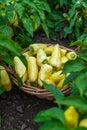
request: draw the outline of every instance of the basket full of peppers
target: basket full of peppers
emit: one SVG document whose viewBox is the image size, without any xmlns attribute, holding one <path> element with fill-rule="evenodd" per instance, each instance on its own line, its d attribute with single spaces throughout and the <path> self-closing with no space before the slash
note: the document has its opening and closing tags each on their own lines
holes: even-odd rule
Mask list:
<svg viewBox="0 0 87 130">
<path fill-rule="evenodd" d="M 28 67 L 26 69 L 26 67 L 23 63 L 19 57 L 15 56 L 13 60 L 14 62 L 14 72 L 21 78 L 23 85 L 21 89 L 25 92 L 30 94 L 35 95 L 40 98 L 45 98 L 51 100 L 54 98 L 51 92 L 48 91 L 45 87 L 42 81 L 44 81 L 48 83 L 48 84 L 52 84 L 55 87 L 59 89 L 66 95 L 70 93 L 71 91 L 69 87 L 69 84 L 62 86 L 65 79 L 69 74 L 62 74 L 62 72 L 64 65 L 67 61 L 76 59 L 77 57 L 77 56 L 76 52 L 71 49 L 69 49 L 63 46 L 60 46 L 58 43 L 53 45 L 53 44 L 37 43 L 32 43 L 34 44 L 30 44 L 30 45 L 23 53 L 23 55 L 26 59 Z M 15 77 L 13 77 L 13 80 L 16 85 L 18 85 L 18 83 Z"/>
</svg>

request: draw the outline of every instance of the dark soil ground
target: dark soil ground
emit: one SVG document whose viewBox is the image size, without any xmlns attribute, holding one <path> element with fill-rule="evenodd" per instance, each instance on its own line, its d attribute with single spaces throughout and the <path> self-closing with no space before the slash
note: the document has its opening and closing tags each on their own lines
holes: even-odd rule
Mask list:
<svg viewBox="0 0 87 130">
<path fill-rule="evenodd" d="M 35 96 L 30 95 L 20 90 L 15 86 L 14 87 L 11 91 L 0 96 L 0 115 L 1 117 L 0 130 L 38 130 L 39 126 L 40 128 L 41 123 L 35 123 L 33 120 L 35 116 L 39 111 L 47 109 L 56 105 L 53 101 L 51 101 L 44 99 L 40 99 Z M 55 41 L 46 38 L 43 33 L 39 35 L 35 35 L 35 38 L 34 38 L 36 42 L 38 42 L 53 43 L 57 41 L 53 40 Z M 60 41 L 58 41 L 58 43 L 64 45 L 64 46 L 68 46 L 69 41 L 67 40 L 62 41 L 64 40 Z"/>
</svg>

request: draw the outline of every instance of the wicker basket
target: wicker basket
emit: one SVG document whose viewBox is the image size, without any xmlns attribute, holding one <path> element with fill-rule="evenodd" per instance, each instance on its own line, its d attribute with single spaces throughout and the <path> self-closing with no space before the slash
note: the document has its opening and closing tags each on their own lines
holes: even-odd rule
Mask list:
<svg viewBox="0 0 87 130">
<path fill-rule="evenodd" d="M 42 89 L 28 85 L 24 83 L 23 84 L 23 85 L 21 89 L 23 91 L 29 94 L 37 96 L 37 97 L 42 99 L 42 98 L 50 100 L 53 100 L 54 98 L 53 94 L 46 89 Z M 13 69 L 11 67 L 9 68 L 10 70 L 11 78 L 14 83 L 18 86 L 18 83 L 16 78 L 15 78 Z M 61 91 L 65 94 L 63 95 L 68 95 L 72 92 L 71 91 L 70 87 L 65 88 L 67 89 L 61 89 Z M 59 47 L 67 50 L 70 51 L 74 51 L 74 50 L 67 48 L 63 46 L 61 46 Z M 28 50 L 26 49 L 25 49 L 24 52 Z"/>
</svg>

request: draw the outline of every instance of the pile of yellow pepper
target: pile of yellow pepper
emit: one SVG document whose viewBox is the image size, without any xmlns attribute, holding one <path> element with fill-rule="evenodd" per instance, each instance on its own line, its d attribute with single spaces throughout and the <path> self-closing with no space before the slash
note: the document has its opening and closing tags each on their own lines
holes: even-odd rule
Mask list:
<svg viewBox="0 0 87 130">
<path fill-rule="evenodd" d="M 73 51 L 69 51 L 65 49 L 61 48 L 60 48 L 59 44 L 51 45 L 50 45 L 43 43 L 35 43 L 30 45 L 28 50 L 22 54 L 25 56 L 25 57 L 27 61 L 28 65 L 28 71 L 22 61 L 18 58 L 20 57 L 15 56 L 14 59 L 15 70 L 16 74 L 18 74 L 19 77 L 22 78 L 23 83 L 25 83 L 31 85 L 33 82 L 33 84 L 35 87 L 44 88 L 42 81 L 42 80 L 53 85 L 58 88 L 62 88 L 62 85 L 64 80 L 68 74 L 67 75 L 63 74 L 62 75 L 62 70 L 65 63 L 69 60 L 73 60 L 77 58 L 77 56 L 75 52 Z M 66 86 L 63 87 L 67 87 L 67 84 Z"/>
</svg>

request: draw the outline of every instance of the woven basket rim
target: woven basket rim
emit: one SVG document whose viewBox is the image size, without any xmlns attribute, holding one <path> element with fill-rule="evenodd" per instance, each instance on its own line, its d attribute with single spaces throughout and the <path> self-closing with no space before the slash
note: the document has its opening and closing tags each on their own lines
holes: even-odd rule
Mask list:
<svg viewBox="0 0 87 130">
<path fill-rule="evenodd" d="M 37 96 L 39 98 L 44 99 L 42 98 L 49 100 L 53 100 L 54 98 L 53 94 L 51 92 L 44 88 L 45 89 L 35 87 L 30 85 L 28 85 L 25 83 L 23 83 L 21 90 L 25 92 L 26 93 Z M 10 65 L 8 68 L 9 73 L 10 71 L 10 76 L 14 84 L 18 86 L 17 80 L 14 75 L 14 71 Z M 69 95 L 71 92 L 71 90 L 69 86 L 65 89 L 60 89 L 65 95 Z M 65 49 L 69 51 L 74 51 L 75 53 L 75 50 L 69 48 L 59 45 L 61 49 L 62 48 Z M 25 48 L 23 52 L 27 51 L 29 48 Z M 47 45 L 51 45 L 53 44 L 49 44 Z"/>
</svg>

